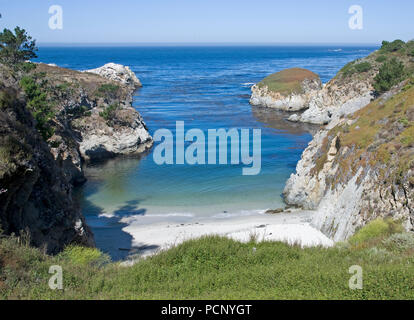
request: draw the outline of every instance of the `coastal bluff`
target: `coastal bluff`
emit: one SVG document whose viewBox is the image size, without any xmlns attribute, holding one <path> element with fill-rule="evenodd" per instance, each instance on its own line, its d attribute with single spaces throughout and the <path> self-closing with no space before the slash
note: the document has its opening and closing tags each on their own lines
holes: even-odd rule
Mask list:
<svg viewBox="0 0 414 320">
<path fill-rule="evenodd" d="M 401 221 L 407 231 L 414 231 L 414 60 L 410 52 L 414 49 L 414 42 L 397 42 L 391 43 L 384 42 L 382 48 L 365 58 L 349 63 L 313 99 L 309 108 L 302 115 L 298 116 L 298 122 L 313 118 L 315 123 L 325 122 L 303 153 L 294 173 L 287 181 L 283 194 L 285 203 L 314 211 L 311 224 L 335 241 L 346 240 L 362 227 L 372 220 L 389 217 Z M 394 43 L 403 43 L 397 48 Z M 319 100 L 320 105 L 311 104 Z"/>
<path fill-rule="evenodd" d="M 315 93 L 323 87 L 318 75 L 308 70 L 299 68 L 292 68 L 290 69 L 286 69 L 268 76 L 258 83 L 252 86 L 252 94 L 250 100 L 250 105 L 258 106 L 258 105 L 286 111 L 297 111 L 305 109 L 308 107 L 309 101 Z"/>
<path fill-rule="evenodd" d="M 50 138 L 52 151 L 57 161 L 68 164 L 66 172 L 82 179 L 82 163 L 110 158 L 118 155 L 139 154 L 149 149 L 153 143 L 152 138 L 149 134 L 146 125 L 138 111 L 132 105 L 132 94 L 141 84 L 135 75 L 131 75 L 130 69 L 119 65 L 115 70 L 112 64 L 108 64 L 100 68 L 96 69 L 98 73 L 88 71 L 83 72 L 42 64 L 38 64 L 34 72 L 45 74 L 49 83 L 48 95 L 55 101 L 56 125 L 55 134 Z M 114 70 L 121 71 L 115 75 Z"/>
<path fill-rule="evenodd" d="M 86 224 L 78 204 L 73 197 L 73 187 L 84 182 L 83 164 L 91 161 L 100 160 L 119 155 L 139 154 L 149 149 L 152 145 L 153 141 L 140 114 L 132 105 L 132 93 L 142 84 L 128 67 L 111 64 L 98 68 L 96 72 L 82 72 L 41 63 L 27 64 L 25 70 L 13 69 L 0 64 L 0 120 L 1 124 L 0 139 L 0 224 L 2 232 L 22 236 L 34 246 L 45 248 L 46 253 L 59 253 L 67 244 L 76 243 L 94 247 L 94 238 L 90 229 Z"/>
</svg>

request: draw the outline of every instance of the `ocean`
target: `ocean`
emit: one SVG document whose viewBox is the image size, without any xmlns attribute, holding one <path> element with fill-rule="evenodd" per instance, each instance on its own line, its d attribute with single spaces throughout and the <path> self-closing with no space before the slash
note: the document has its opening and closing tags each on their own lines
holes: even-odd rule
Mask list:
<svg viewBox="0 0 414 320">
<path fill-rule="evenodd" d="M 186 130 L 196 128 L 203 130 L 223 128 L 237 128 L 261 129 L 261 173 L 253 176 L 243 176 L 240 171 L 244 164 L 236 165 L 158 165 L 154 162 L 152 151 L 141 157 L 121 157 L 85 167 L 85 172 L 88 180 L 76 193 L 81 203 L 82 210 L 95 235 L 97 246 L 117 260 L 126 256 L 119 248 L 130 248 L 131 237 L 121 230 L 127 225 L 122 219 L 133 217 L 142 225 L 168 221 L 186 223 L 206 218 L 221 219 L 244 215 L 261 215 L 266 209 L 284 207 L 281 195 L 286 181 L 294 171 L 302 152 L 312 138 L 311 133 L 315 128 L 309 125 L 288 123 L 285 113 L 249 105 L 250 86 L 270 74 L 286 68 L 297 67 L 307 68 L 319 75 L 325 84 L 348 62 L 365 56 L 377 48 L 370 46 L 149 46 L 109 46 L 105 47 L 89 46 L 64 46 L 58 47 L 40 46 L 37 61 L 56 64 L 61 67 L 83 70 L 95 68 L 111 62 L 130 66 L 144 86 L 135 92 L 133 105 L 141 113 L 151 134 L 162 127 L 174 131 L 177 121 L 184 121 Z"/>
</svg>

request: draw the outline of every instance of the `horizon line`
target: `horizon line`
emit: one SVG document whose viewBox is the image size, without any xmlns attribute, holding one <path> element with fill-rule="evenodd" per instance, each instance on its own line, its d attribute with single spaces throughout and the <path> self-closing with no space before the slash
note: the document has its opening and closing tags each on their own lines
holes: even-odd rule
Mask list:
<svg viewBox="0 0 414 320">
<path fill-rule="evenodd" d="M 37 46 L 380 46 L 380 43 L 368 42 L 357 42 L 355 43 L 349 42 L 278 42 L 38 42 Z"/>
</svg>

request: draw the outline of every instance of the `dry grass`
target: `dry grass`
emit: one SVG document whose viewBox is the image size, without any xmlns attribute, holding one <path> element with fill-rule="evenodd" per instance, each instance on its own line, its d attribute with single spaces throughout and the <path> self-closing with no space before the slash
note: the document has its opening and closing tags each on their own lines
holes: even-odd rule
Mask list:
<svg viewBox="0 0 414 320">
<path fill-rule="evenodd" d="M 315 79 L 319 78 L 318 75 L 308 70 L 299 68 L 291 68 L 273 74 L 267 77 L 257 84 L 261 87 L 267 86 L 270 91 L 277 92 L 283 95 L 288 95 L 292 93 L 302 93 L 302 88 L 301 83 L 306 79 Z"/>
</svg>

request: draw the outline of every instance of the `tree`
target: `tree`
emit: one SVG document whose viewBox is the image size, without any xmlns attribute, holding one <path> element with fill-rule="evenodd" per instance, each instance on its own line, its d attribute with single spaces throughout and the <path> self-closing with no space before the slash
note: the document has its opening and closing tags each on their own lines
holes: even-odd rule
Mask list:
<svg viewBox="0 0 414 320">
<path fill-rule="evenodd" d="M 37 56 L 35 51 L 39 50 L 37 49 L 35 40 L 32 40 L 32 37 L 27 34 L 25 30 L 17 26 L 14 30 L 14 33 L 8 29 L 4 29 L 0 34 L 0 62 L 9 66 L 15 67 L 29 59 L 36 58 Z"/>
</svg>

